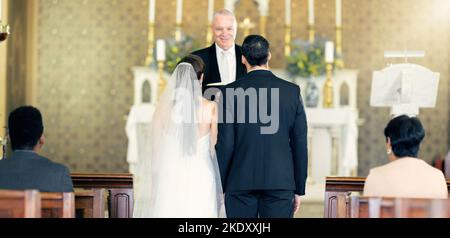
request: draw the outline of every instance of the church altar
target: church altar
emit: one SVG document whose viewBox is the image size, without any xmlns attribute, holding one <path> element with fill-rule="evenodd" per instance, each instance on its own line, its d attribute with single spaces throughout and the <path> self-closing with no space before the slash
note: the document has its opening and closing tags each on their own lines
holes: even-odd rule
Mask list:
<svg viewBox="0 0 450 238">
<path fill-rule="evenodd" d="M 129 172 L 135 174 L 137 167 L 142 159 L 149 154 L 148 146 L 152 138 L 150 138 L 150 127 L 153 115 L 155 110 L 158 97 L 158 83 L 160 76 L 158 70 L 147 67 L 133 67 L 132 69 L 134 77 L 134 103 L 128 115 L 125 131 L 128 138 L 127 161 L 129 165 Z M 164 74 L 164 78 L 168 79 L 170 75 Z"/>
</svg>

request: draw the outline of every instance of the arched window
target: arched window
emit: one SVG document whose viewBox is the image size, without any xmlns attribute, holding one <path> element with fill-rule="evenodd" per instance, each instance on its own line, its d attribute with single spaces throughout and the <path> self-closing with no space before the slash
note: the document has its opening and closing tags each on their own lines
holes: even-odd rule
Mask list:
<svg viewBox="0 0 450 238">
<path fill-rule="evenodd" d="M 340 106 L 349 106 L 349 99 L 350 93 L 348 84 L 345 82 L 343 82 L 341 86 L 339 92 L 340 90 Z"/>
<path fill-rule="evenodd" d="M 150 84 L 148 80 L 145 80 L 142 86 L 142 97 L 141 102 L 144 103 L 151 103 L 151 88 Z"/>
</svg>

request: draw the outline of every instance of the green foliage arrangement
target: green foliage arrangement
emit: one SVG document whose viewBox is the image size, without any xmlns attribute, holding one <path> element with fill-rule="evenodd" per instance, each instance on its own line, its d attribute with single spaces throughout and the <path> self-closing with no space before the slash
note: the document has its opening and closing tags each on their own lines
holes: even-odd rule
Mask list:
<svg viewBox="0 0 450 238">
<path fill-rule="evenodd" d="M 200 48 L 200 44 L 194 40 L 195 39 L 189 36 L 183 36 L 181 40 L 178 43 L 174 38 L 166 39 L 166 61 L 165 63 L 164 70 L 170 74 L 173 72 L 176 67 L 177 63 L 184 57 L 189 54 L 193 51 Z"/>
<path fill-rule="evenodd" d="M 319 38 L 312 43 L 308 41 L 305 41 L 297 39 L 292 42 L 292 50 L 291 55 L 287 57 L 287 71 L 291 76 L 296 77 L 300 76 L 306 78 L 314 77 L 323 75 L 326 73 L 325 52 L 325 45 L 326 39 Z M 341 61 L 340 57 L 335 56 L 335 61 L 334 66 L 339 68 L 340 63 Z"/>
</svg>

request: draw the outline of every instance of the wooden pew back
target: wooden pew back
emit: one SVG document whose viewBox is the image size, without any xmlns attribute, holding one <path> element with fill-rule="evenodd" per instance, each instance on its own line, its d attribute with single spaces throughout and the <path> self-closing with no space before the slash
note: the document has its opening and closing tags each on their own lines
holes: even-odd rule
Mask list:
<svg viewBox="0 0 450 238">
<path fill-rule="evenodd" d="M 15 190 L 0 190 L 0 218 L 41 218 L 41 202 L 40 195 L 39 191 L 35 190 L 13 191 Z"/>
<path fill-rule="evenodd" d="M 339 213 L 338 217 L 363 218 L 450 218 L 450 199 L 425 199 L 403 198 L 390 198 L 370 197 L 350 196 L 350 204 L 345 214 Z M 344 202 L 344 200 L 340 200 L 339 202 Z"/>
<path fill-rule="evenodd" d="M 133 209 L 133 174 L 81 174 L 75 173 L 71 174 L 73 183 L 76 189 L 96 189 L 105 188 L 107 195 L 107 200 L 108 212 L 109 218 L 131 218 Z"/>
<path fill-rule="evenodd" d="M 75 198 L 74 193 L 71 192 L 69 193 L 45 192 L 41 193 L 41 202 L 42 218 L 75 218 Z"/>
<path fill-rule="evenodd" d="M 350 212 L 349 207 L 351 202 L 350 199 L 350 194 L 354 192 L 362 193 L 364 188 L 365 178 L 359 177 L 327 177 L 326 179 L 324 215 L 325 218 L 350 217 Z M 447 185 L 450 194 L 450 180 L 447 180 Z M 343 199 L 347 202 L 343 203 L 339 203 L 339 199 Z M 338 203 L 342 205 L 338 206 Z"/>
<path fill-rule="evenodd" d="M 76 207 L 76 218 L 105 218 L 105 211 L 106 189 L 75 189 Z"/>
</svg>

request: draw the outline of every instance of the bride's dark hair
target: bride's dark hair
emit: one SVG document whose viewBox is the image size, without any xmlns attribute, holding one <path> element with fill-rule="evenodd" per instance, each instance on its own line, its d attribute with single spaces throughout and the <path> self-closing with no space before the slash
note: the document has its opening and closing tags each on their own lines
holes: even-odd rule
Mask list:
<svg viewBox="0 0 450 238">
<path fill-rule="evenodd" d="M 192 65 L 194 69 L 197 76 L 197 79 L 200 80 L 202 74 L 204 73 L 205 69 L 205 64 L 202 59 L 198 56 L 190 54 L 190 55 L 185 56 L 184 58 L 179 61 L 177 65 L 181 63 L 188 63 Z"/>
</svg>

